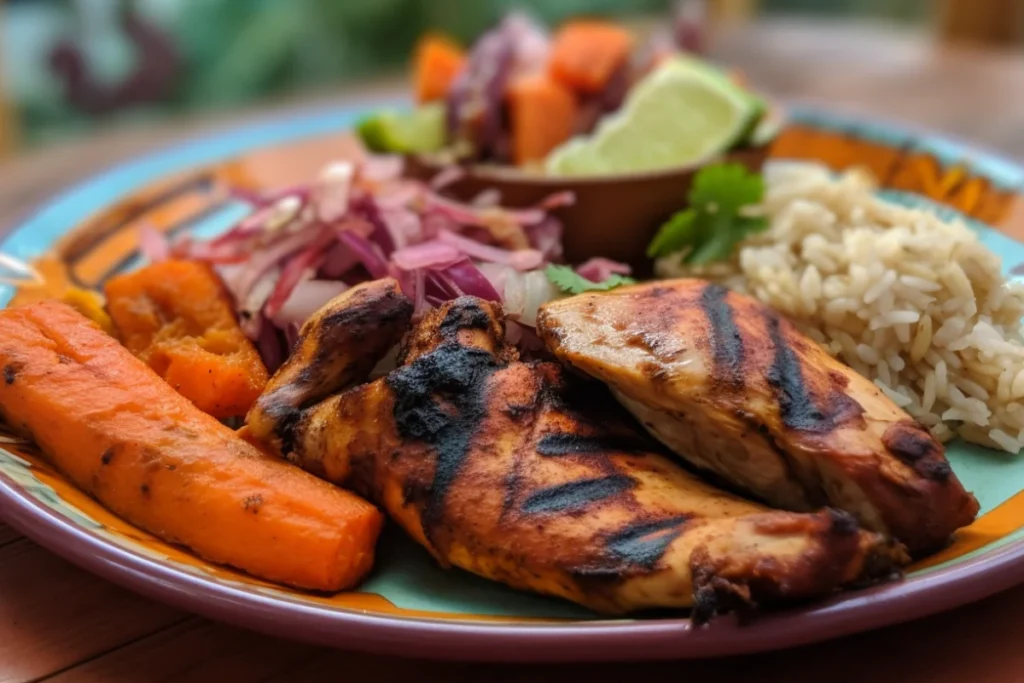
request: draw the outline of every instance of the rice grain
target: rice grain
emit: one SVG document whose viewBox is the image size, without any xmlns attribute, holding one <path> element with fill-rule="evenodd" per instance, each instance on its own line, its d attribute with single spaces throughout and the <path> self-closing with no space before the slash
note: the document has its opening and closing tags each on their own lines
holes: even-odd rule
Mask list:
<svg viewBox="0 0 1024 683">
<path fill-rule="evenodd" d="M 822 165 L 776 162 L 766 167 L 766 195 L 761 209 L 771 222 L 768 230 L 746 238 L 731 261 L 698 268 L 682 266 L 674 256 L 658 261 L 659 275 L 706 277 L 756 297 L 794 320 L 830 353 L 873 381 L 881 390 L 944 441 L 958 435 L 967 440 L 1018 454 L 1024 444 L 1024 342 L 1021 320 L 1024 315 L 1024 286 L 1004 279 L 1000 257 L 981 244 L 976 233 L 961 222 L 944 220 L 928 210 L 907 208 L 878 198 L 872 177 L 856 170 L 835 176 Z"/>
</svg>

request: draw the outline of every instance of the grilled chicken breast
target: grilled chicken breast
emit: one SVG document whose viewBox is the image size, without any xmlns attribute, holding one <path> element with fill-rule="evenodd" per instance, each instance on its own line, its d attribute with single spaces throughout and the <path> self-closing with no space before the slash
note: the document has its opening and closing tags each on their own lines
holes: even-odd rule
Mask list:
<svg viewBox="0 0 1024 683">
<path fill-rule="evenodd" d="M 872 383 L 834 359 L 782 317 L 755 300 L 707 282 L 693 279 L 657 282 L 549 302 L 540 311 L 537 332 L 560 360 L 606 383 L 649 432 L 686 460 L 776 507 L 802 512 L 828 505 L 852 513 L 864 527 L 893 536 L 918 553 L 943 545 L 955 529 L 971 523 L 979 509 L 976 499 L 966 492 L 947 462 L 942 446 Z"/>
<path fill-rule="evenodd" d="M 250 434 L 256 439 L 267 444 L 276 452 L 289 452 L 292 446 L 280 441 L 281 427 L 289 425 L 299 417 L 302 409 L 336 391 L 340 387 L 364 381 L 379 361 L 400 341 L 408 329 L 413 315 L 413 305 L 392 278 L 361 283 L 348 290 L 317 312 L 307 321 L 291 355 L 273 377 L 247 415 L 246 422 Z"/>
<path fill-rule="evenodd" d="M 714 488 L 659 454 L 657 445 L 635 427 L 602 386 L 568 376 L 557 363 L 522 363 L 506 340 L 499 306 L 468 297 L 447 304 L 425 316 L 406 341 L 402 366 L 386 376 L 293 412 L 313 395 L 302 377 L 326 378 L 339 391 L 353 375 L 330 362 L 335 336 L 325 335 L 320 327 L 352 303 L 369 316 L 373 312 L 342 295 L 302 329 L 300 344 L 320 344 L 319 353 L 295 356 L 274 376 L 258 411 L 275 425 L 263 438 L 303 468 L 370 498 L 444 566 L 455 566 L 514 587 L 565 598 L 609 614 L 653 607 L 695 607 L 695 619 L 706 619 L 719 610 L 829 594 L 838 587 L 891 575 L 906 558 L 901 548 L 875 534 L 862 531 L 848 514 L 826 510 L 813 514 L 780 513 Z M 374 291 L 382 302 L 393 283 L 370 283 L 360 301 Z"/>
</svg>

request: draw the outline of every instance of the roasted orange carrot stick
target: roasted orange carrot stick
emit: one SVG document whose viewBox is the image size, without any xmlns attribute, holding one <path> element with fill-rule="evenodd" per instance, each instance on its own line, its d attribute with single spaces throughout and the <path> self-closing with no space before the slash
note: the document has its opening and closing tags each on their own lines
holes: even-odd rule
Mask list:
<svg viewBox="0 0 1024 683">
<path fill-rule="evenodd" d="M 521 165 L 541 160 L 554 148 L 569 138 L 574 130 L 578 108 L 574 94 L 569 89 L 546 74 L 542 73 L 517 78 L 509 85 L 507 96 L 512 133 L 512 150 L 515 163 Z"/>
<path fill-rule="evenodd" d="M 449 39 L 435 35 L 427 35 L 419 43 L 415 52 L 413 77 L 416 100 L 420 103 L 426 103 L 446 97 L 451 84 L 465 64 L 466 59 L 464 51 Z"/>
<path fill-rule="evenodd" d="M 204 412 L 222 418 L 244 415 L 262 391 L 268 379 L 268 373 L 256 349 L 238 325 L 230 299 L 218 277 L 207 265 L 188 261 L 166 261 L 111 279 L 105 287 L 108 310 L 125 346 Z"/>
<path fill-rule="evenodd" d="M 208 560 L 233 566 L 262 578 L 309 589 L 336 591 L 354 586 L 370 568 L 383 516 L 369 503 L 283 462 L 267 457 L 215 419 L 197 409 L 112 338 L 70 307 L 58 302 L 43 302 L 0 312 L 0 413 L 9 425 L 33 437 L 44 453 L 77 485 L 121 517 L 168 542 L 184 545 Z"/>
<path fill-rule="evenodd" d="M 591 94 L 601 92 L 617 71 L 626 61 L 632 47 L 632 37 L 628 31 L 609 22 L 586 20 L 578 20 L 564 25 L 554 37 L 549 63 L 549 70 L 555 79 L 576 91 Z"/>
</svg>

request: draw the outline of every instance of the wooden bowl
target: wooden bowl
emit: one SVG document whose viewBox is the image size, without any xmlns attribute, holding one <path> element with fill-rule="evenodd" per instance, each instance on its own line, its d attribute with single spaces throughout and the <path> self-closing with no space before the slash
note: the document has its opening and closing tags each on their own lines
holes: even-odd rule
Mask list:
<svg viewBox="0 0 1024 683">
<path fill-rule="evenodd" d="M 578 263 L 597 255 L 630 264 L 635 275 L 643 277 L 651 274 L 653 265 L 645 252 L 658 227 L 675 212 L 685 208 L 689 186 L 702 164 L 658 171 L 587 177 L 562 177 L 533 175 L 511 168 L 474 166 L 466 167 L 464 176 L 444 188 L 443 194 L 466 201 L 492 187 L 500 192 L 502 205 L 517 208 L 535 204 L 551 194 L 567 190 L 575 193 L 576 203 L 552 212 L 564 222 L 564 253 L 568 263 Z M 759 171 L 768 155 L 769 145 L 732 150 L 715 161 L 739 162 L 751 170 Z M 406 166 L 407 174 L 427 181 L 445 168 L 420 157 L 410 157 Z"/>
</svg>

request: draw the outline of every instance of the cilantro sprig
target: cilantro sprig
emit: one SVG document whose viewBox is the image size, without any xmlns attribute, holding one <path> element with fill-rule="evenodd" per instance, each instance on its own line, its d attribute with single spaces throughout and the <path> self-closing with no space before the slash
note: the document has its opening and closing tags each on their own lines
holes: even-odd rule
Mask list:
<svg viewBox="0 0 1024 683">
<path fill-rule="evenodd" d="M 550 264 L 545 268 L 545 275 L 552 284 L 564 293 L 574 295 L 589 291 L 607 291 L 623 285 L 635 284 L 635 280 L 625 276 L 614 274 L 600 283 L 596 283 L 583 277 L 574 271 L 570 266 L 566 266 Z"/>
<path fill-rule="evenodd" d="M 700 265 L 729 258 L 736 244 L 751 234 L 764 230 L 768 223 L 764 217 L 747 215 L 744 210 L 750 206 L 760 203 L 764 195 L 764 181 L 760 174 L 748 171 L 742 164 L 725 163 L 705 167 L 696 174 L 688 196 L 689 208 L 674 214 L 659 230 L 647 249 L 647 255 L 653 259 L 683 251 L 682 262 L 691 265 Z"/>
</svg>

